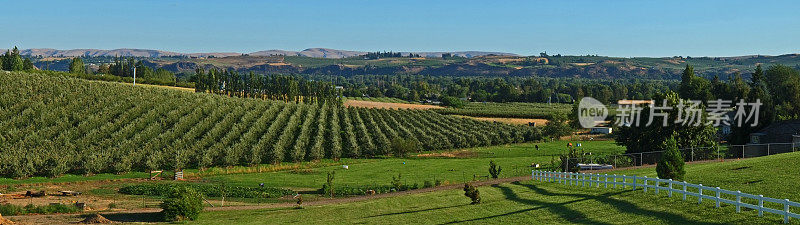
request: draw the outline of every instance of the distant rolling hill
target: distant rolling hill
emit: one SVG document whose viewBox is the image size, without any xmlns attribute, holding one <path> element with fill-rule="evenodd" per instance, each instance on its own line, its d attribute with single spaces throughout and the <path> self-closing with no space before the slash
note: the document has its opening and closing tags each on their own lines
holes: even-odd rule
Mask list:
<svg viewBox="0 0 800 225">
<path fill-rule="evenodd" d="M 319 58 L 344 58 L 367 54 L 367 52 L 361 51 L 357 51 L 341 50 L 325 48 L 311 48 L 300 51 L 278 50 L 272 50 L 258 51 L 250 53 L 224 52 L 194 53 L 183 53 L 159 50 L 143 49 L 115 49 L 111 50 L 91 49 L 74 49 L 64 50 L 45 48 L 39 48 L 35 49 L 26 49 L 19 51 L 23 55 L 50 57 L 78 57 L 82 56 L 101 57 L 112 57 L 116 56 L 129 57 L 148 57 L 155 58 L 169 56 L 220 57 L 235 56 L 245 54 L 255 56 L 269 56 L 273 55 L 300 56 Z M 473 57 L 489 55 L 497 55 L 516 56 L 518 54 L 498 52 L 468 51 L 455 51 L 453 52 L 413 52 L 424 57 L 440 57 L 444 53 L 451 53 L 452 55 L 466 57 Z M 412 52 L 403 52 L 406 55 Z"/>
</svg>

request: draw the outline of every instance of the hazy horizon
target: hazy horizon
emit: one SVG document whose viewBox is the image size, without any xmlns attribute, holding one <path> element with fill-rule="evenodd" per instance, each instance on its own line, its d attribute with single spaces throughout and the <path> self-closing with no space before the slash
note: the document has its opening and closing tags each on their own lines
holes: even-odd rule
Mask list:
<svg viewBox="0 0 800 225">
<path fill-rule="evenodd" d="M 800 52 L 795 37 L 800 36 L 800 4 L 788 1 L 773 1 L 756 4 L 744 1 L 666 2 L 623 1 L 607 2 L 585 1 L 556 2 L 550 1 L 516 1 L 493 3 L 462 1 L 407 1 L 400 3 L 355 1 L 333 2 L 246 2 L 170 1 L 103 2 L 99 1 L 65 2 L 60 1 L 28 2 L 8 1 L 0 25 L 0 49 L 18 46 L 22 49 L 39 48 L 68 49 L 150 49 L 184 53 L 215 52 L 232 52 L 245 53 L 275 49 L 297 51 L 309 48 L 325 48 L 354 51 L 437 52 L 472 51 L 503 52 L 534 56 L 545 51 L 550 54 L 634 57 L 778 55 Z"/>
</svg>

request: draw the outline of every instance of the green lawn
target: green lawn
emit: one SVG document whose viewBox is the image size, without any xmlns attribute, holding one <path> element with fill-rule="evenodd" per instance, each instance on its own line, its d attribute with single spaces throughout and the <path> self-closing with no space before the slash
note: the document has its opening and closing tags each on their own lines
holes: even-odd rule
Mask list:
<svg viewBox="0 0 800 225">
<path fill-rule="evenodd" d="M 289 170 L 276 172 L 235 174 L 204 177 L 205 180 L 219 183 L 224 182 L 229 185 L 254 186 L 263 183 L 267 186 L 290 188 L 320 188 L 325 182 L 328 171 L 336 171 L 336 183 L 343 185 L 361 186 L 368 185 L 388 185 L 394 176 L 401 174 L 404 183 L 410 184 L 417 183 L 421 186 L 424 181 L 432 181 L 436 179 L 456 183 L 472 180 L 474 176 L 488 176 L 488 165 L 490 160 L 494 160 L 502 169 L 501 177 L 522 176 L 529 175 L 531 163 L 537 163 L 542 165 L 550 164 L 552 159 L 566 150 L 567 140 L 542 143 L 528 143 L 466 149 L 470 154 L 465 158 L 422 157 L 376 159 L 347 159 L 349 169 L 344 169 L 340 166 L 332 166 L 302 170 Z M 582 148 L 595 154 L 621 153 L 625 148 L 616 145 L 611 141 L 590 141 L 582 143 Z M 535 151 L 535 145 L 539 145 L 539 151 Z"/>
<path fill-rule="evenodd" d="M 477 224 L 557 224 L 568 223 L 593 224 L 760 224 L 781 222 L 777 215 L 766 215 L 764 219 L 756 217 L 755 211 L 747 211 L 737 214 L 732 206 L 724 206 L 720 209 L 715 209 L 710 200 L 699 206 L 694 201 L 681 201 L 678 197 L 668 198 L 664 195 L 646 194 L 622 190 L 570 187 L 557 184 L 527 181 L 519 183 L 497 185 L 489 187 L 479 187 L 483 203 L 478 205 L 471 205 L 461 190 L 452 190 L 395 197 L 359 202 L 320 206 L 311 206 L 300 209 L 289 208 L 239 211 L 205 212 L 192 224 L 285 224 L 289 223 L 300 224 L 437 224 L 462 223 Z"/>
<path fill-rule="evenodd" d="M 798 164 L 800 160 L 800 152 L 787 153 L 720 163 L 708 163 L 687 165 L 685 178 L 687 182 L 736 191 L 757 195 L 762 194 L 767 197 L 782 199 L 789 199 L 796 202 L 800 200 L 800 168 Z M 613 172 L 615 173 L 642 176 L 657 177 L 654 166 L 653 168 L 635 169 Z"/>
</svg>

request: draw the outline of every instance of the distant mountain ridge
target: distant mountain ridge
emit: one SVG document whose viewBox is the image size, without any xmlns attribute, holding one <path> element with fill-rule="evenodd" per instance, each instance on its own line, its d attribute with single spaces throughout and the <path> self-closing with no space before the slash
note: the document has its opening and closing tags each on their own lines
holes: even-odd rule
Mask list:
<svg viewBox="0 0 800 225">
<path fill-rule="evenodd" d="M 343 58 L 364 55 L 368 52 L 331 49 L 325 48 L 311 48 L 300 51 L 278 50 L 272 50 L 258 51 L 250 53 L 222 52 L 198 53 L 183 53 L 167 51 L 147 49 L 114 49 L 110 50 L 94 49 L 74 49 L 64 50 L 45 48 L 39 48 L 37 49 L 28 49 L 20 50 L 20 54 L 24 55 L 48 57 L 78 57 L 82 56 L 101 57 L 111 57 L 115 56 L 132 57 L 150 57 L 155 58 L 167 56 L 213 57 L 218 57 L 235 56 L 245 54 L 256 56 L 285 55 L 288 56 L 302 56 L 320 58 Z M 491 55 L 520 56 L 512 53 L 496 52 L 472 51 L 454 51 L 452 52 L 401 52 L 404 56 L 411 53 L 426 57 L 440 57 L 445 53 L 449 53 L 455 56 L 468 57 Z"/>
</svg>

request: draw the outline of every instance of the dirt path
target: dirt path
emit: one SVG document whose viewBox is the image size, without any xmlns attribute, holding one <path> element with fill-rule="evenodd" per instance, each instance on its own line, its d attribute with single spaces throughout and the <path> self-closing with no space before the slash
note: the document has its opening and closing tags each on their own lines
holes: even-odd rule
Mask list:
<svg viewBox="0 0 800 225">
<path fill-rule="evenodd" d="M 343 198 L 336 198 L 305 202 L 303 206 L 314 206 L 357 202 L 383 198 L 447 190 L 459 189 L 463 188 L 463 183 L 459 184 L 445 185 L 436 187 L 389 193 Z M 51 214 L 49 215 L 31 215 L 11 216 L 5 217 L 21 224 L 67 224 L 74 223 L 81 220 L 80 214 Z M 99 212 L 102 216 L 118 222 L 154 222 L 154 215 L 162 210 L 158 208 L 143 208 L 138 209 L 110 212 Z M 279 203 L 260 205 L 213 207 L 206 207 L 204 211 L 218 211 L 249 210 L 279 208 L 295 207 L 295 203 L 288 202 L 286 203 Z M 484 186 L 532 179 L 530 176 L 521 176 L 473 182 L 472 184 L 478 186 Z"/>
<path fill-rule="evenodd" d="M 303 206 L 314 206 L 349 203 L 399 196 L 439 191 L 459 189 L 463 188 L 463 183 L 426 188 L 407 191 L 343 198 L 329 198 L 320 200 L 305 202 Z M 110 212 L 101 212 L 100 214 L 112 220 L 120 222 L 158 222 L 157 213 L 162 210 L 158 208 L 143 208 L 138 209 Z M 35 215 L 9 216 L 5 217 L 21 224 L 67 224 L 76 222 L 83 219 L 78 216 L 81 214 L 57 214 L 53 215 Z M 249 210 L 293 207 L 297 204 L 290 202 L 259 205 L 234 206 L 216 207 L 206 207 L 204 211 L 220 211 Z M 530 180 L 531 176 L 522 176 L 518 177 L 514 177 L 472 182 L 475 186 L 488 186 L 496 184 L 507 183 L 518 181 Z M 605 173 L 614 171 L 656 167 L 653 165 L 642 165 L 644 166 L 618 168 L 603 170 L 581 171 L 587 173 Z M 697 164 L 730 161 L 734 161 L 738 159 L 723 159 L 719 160 L 711 160 L 688 162 L 685 164 Z"/>
<path fill-rule="evenodd" d="M 414 104 L 404 103 L 398 103 L 376 102 L 370 101 L 352 100 L 348 100 L 344 102 L 344 106 L 352 107 L 373 108 L 401 109 L 430 109 L 443 108 L 443 107 L 435 105 Z"/>
</svg>

